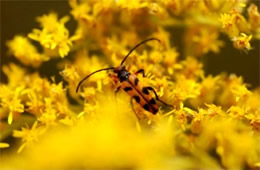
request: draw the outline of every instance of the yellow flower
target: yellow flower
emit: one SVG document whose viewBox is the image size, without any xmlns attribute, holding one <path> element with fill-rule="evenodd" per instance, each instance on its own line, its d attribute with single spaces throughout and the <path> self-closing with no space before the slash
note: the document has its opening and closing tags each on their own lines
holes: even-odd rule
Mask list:
<svg viewBox="0 0 260 170">
<path fill-rule="evenodd" d="M 26 77 L 26 70 L 25 70 L 21 67 L 13 63 L 9 63 L 11 64 L 5 65 L 1 68 L 7 77 L 8 81 L 8 86 L 13 89 L 14 89 L 18 86 L 16 85 L 23 85 L 24 81 Z"/>
<path fill-rule="evenodd" d="M 57 84 L 56 83 L 52 83 L 50 86 L 50 96 L 51 98 L 63 101 L 64 98 L 66 98 L 65 93 L 65 89 L 63 87 L 63 82 L 61 82 Z"/>
<path fill-rule="evenodd" d="M 236 20 L 238 16 L 234 13 L 231 12 L 229 13 L 220 14 L 220 16 L 219 20 L 221 23 L 223 29 L 225 33 L 227 33 L 230 38 L 231 36 L 231 38 L 239 35 L 239 31 L 240 32 L 238 27 L 237 26 Z"/>
<path fill-rule="evenodd" d="M 8 81 L 0 85 L 0 141 L 0 148 L 11 147 L 1 153 L 0 169 L 80 169 L 164 169 L 229 169 L 258 168 L 260 157 L 259 135 L 260 129 L 260 89 L 247 86 L 242 77 L 225 73 L 212 76 L 206 72 L 203 65 L 207 66 L 207 59 L 211 54 L 219 52 L 224 44 L 221 39 L 220 33 L 227 34 L 237 49 L 251 50 L 251 39 L 259 40 L 259 13 L 256 5 L 249 5 L 247 18 L 244 12 L 248 0 L 167 0 L 163 1 L 155 0 L 70 0 L 70 12 L 74 19 L 75 33 L 71 36 L 65 25 L 69 20 L 68 15 L 58 19 L 58 14 L 52 12 L 37 18 L 40 27 L 31 31 L 27 36 L 41 45 L 39 51 L 32 44 L 28 38 L 16 35 L 7 45 L 12 56 L 17 58 L 21 67 L 14 64 L 3 65 L 2 70 Z M 124 64 L 127 71 L 133 75 L 140 69 L 145 69 L 145 76 L 138 74 L 138 81 L 132 82 L 130 95 L 124 92 L 126 82 L 121 82 L 113 70 L 103 71 L 88 78 L 80 88 L 79 93 L 75 92 L 77 85 L 83 78 L 99 69 L 120 66 L 121 61 L 136 44 L 150 37 L 158 38 L 160 42 L 150 41 L 134 50 Z M 139 90 L 144 91 L 141 87 L 153 87 L 160 100 L 173 106 L 173 108 L 156 101 L 159 110 L 155 115 L 145 110 L 145 104 L 154 105 L 150 97 L 155 99 L 156 95 L 149 91 L 150 98 L 145 92 L 140 92 L 144 100 L 130 102 Z M 18 147 L 18 154 L 7 151 L 17 147 L 17 143 L 21 138 L 21 143 Z M 62 58 L 45 63 L 41 68 L 41 63 L 59 56 Z M 121 90 L 115 95 L 114 91 L 121 85 Z M 6 142 L 12 139 L 10 146 Z M 63 58 L 69 54 L 68 60 Z"/>
<path fill-rule="evenodd" d="M 236 101 L 240 100 L 242 97 L 249 97 L 247 96 L 251 95 L 251 93 L 247 88 L 245 84 L 240 85 L 238 84 L 234 84 L 234 85 L 231 90 L 232 92 L 236 97 Z"/>
<path fill-rule="evenodd" d="M 76 20 L 78 20 L 84 18 L 84 15 L 85 17 L 88 13 L 89 11 L 90 13 L 90 5 L 89 7 L 88 3 L 84 3 L 78 4 L 76 0 L 70 0 L 69 3 L 72 8 L 73 8 L 71 12 L 71 13 Z"/>
<path fill-rule="evenodd" d="M 7 45 L 11 54 L 15 56 L 19 61 L 25 65 L 36 67 L 39 67 L 41 63 L 49 59 L 48 58 L 46 55 L 42 54 L 41 54 L 37 51 L 36 47 L 34 47 L 28 39 L 28 38 L 21 36 L 17 35 L 19 36 L 15 36 L 14 39 L 7 42 Z"/>
<path fill-rule="evenodd" d="M 199 78 L 203 77 L 204 75 L 204 71 L 202 69 L 202 65 L 203 67 L 202 63 L 201 63 L 195 58 L 191 57 L 187 57 L 187 59 L 183 61 L 182 62 L 183 67 L 182 67 L 181 71 L 182 75 L 180 76 L 185 76 L 186 79 L 190 79 L 197 80 Z"/>
<path fill-rule="evenodd" d="M 49 13 L 48 15 L 43 15 L 42 17 L 38 17 L 37 20 L 40 24 L 42 28 L 42 30 L 36 29 L 34 29 L 32 33 L 28 34 L 28 37 L 36 41 L 40 42 L 41 45 L 47 50 L 47 54 L 56 56 L 56 51 L 62 58 L 67 55 L 70 50 L 72 43 L 73 37 L 69 38 L 69 31 L 66 29 L 65 24 L 69 19 L 68 15 L 64 17 L 59 20 L 57 14 L 53 13 Z M 54 54 L 51 53 L 55 52 Z"/>
<path fill-rule="evenodd" d="M 252 91 L 249 91 L 251 94 L 247 96 L 247 97 L 243 104 L 250 106 L 250 108 L 254 111 L 255 111 L 259 110 L 260 102 L 258 99 L 260 98 L 260 88 L 258 88 Z"/>
<path fill-rule="evenodd" d="M 21 97 L 23 93 L 24 89 L 24 87 L 22 86 L 18 87 L 13 91 L 12 91 L 5 86 L 0 86 L 0 93 L 1 91 L 0 100 L 0 105 L 5 108 L 7 108 L 9 113 L 8 114 L 8 124 L 12 124 L 14 116 L 23 112 L 24 112 L 24 105 L 22 104 Z"/>
<path fill-rule="evenodd" d="M 111 54 L 117 57 L 121 57 L 128 53 L 128 49 L 125 48 L 125 47 L 127 43 L 127 41 L 125 40 L 120 40 L 122 41 L 118 40 L 114 35 L 112 38 L 107 38 L 106 43 L 106 50 Z M 114 58 L 113 64 L 118 65 L 121 63 L 122 58 L 116 58 L 115 60 Z M 134 57 L 135 53 L 135 51 L 133 54 Z"/>
<path fill-rule="evenodd" d="M 94 98 L 94 96 L 95 96 L 97 92 L 96 88 L 92 87 L 86 87 L 85 89 L 84 87 L 84 92 L 82 96 L 87 100 L 88 99 Z"/>
<path fill-rule="evenodd" d="M 37 120 L 33 125 L 31 129 L 27 128 L 23 128 L 20 130 L 14 130 L 13 132 L 13 136 L 17 138 L 22 138 L 22 141 L 23 143 L 19 148 L 17 152 L 19 153 L 26 147 L 31 145 L 35 142 L 37 142 L 40 136 L 44 133 L 45 129 L 44 127 L 37 127 L 38 123 Z"/>
<path fill-rule="evenodd" d="M 233 105 L 242 104 L 248 100 L 249 97 L 250 99 L 251 93 L 248 89 L 247 89 L 245 84 L 243 84 L 243 80 L 242 77 L 237 77 L 236 75 L 232 74 L 228 77 L 225 77 L 223 81 L 222 79 L 219 83 L 222 90 L 222 92 L 218 98 L 217 98 L 219 103 L 223 106 L 231 107 Z"/>
<path fill-rule="evenodd" d="M 245 6 L 247 2 L 247 0 L 243 0 L 229 1 L 228 2 L 225 0 L 204 0 L 204 4 L 208 7 L 210 11 L 219 12 L 224 12 L 228 11 L 232 9 L 237 9 L 239 10 Z"/>
<path fill-rule="evenodd" d="M 200 93 L 200 88 L 201 88 L 200 84 L 196 83 L 194 80 L 183 78 L 185 77 L 180 77 L 177 82 L 174 86 L 174 90 L 172 94 L 173 102 L 174 106 L 178 108 L 183 106 L 183 103 L 186 99 L 193 98 L 197 97 Z"/>
<path fill-rule="evenodd" d="M 205 125 L 205 121 L 206 122 L 209 120 L 213 120 L 218 116 L 224 116 L 226 113 L 222 110 L 220 106 L 217 106 L 213 104 L 204 104 L 209 108 L 199 108 L 199 111 L 197 112 L 192 110 L 188 108 L 184 108 L 184 110 L 191 114 L 193 118 L 191 124 L 191 131 L 196 134 L 202 133 L 200 132 L 205 128 L 207 128 L 203 125 Z"/>
<path fill-rule="evenodd" d="M 221 106 L 217 106 L 213 104 L 204 104 L 209 108 L 207 109 L 205 114 L 209 115 L 211 117 L 218 115 L 222 115 L 222 117 L 225 113 L 226 114 L 222 109 Z M 202 111 L 204 110 L 199 110 Z"/>
<path fill-rule="evenodd" d="M 2 143 L 1 141 L 0 146 L 0 148 L 8 148 L 10 145 L 7 143 Z"/>
<path fill-rule="evenodd" d="M 79 55 L 76 59 L 74 63 L 73 63 L 76 68 L 77 68 L 77 72 L 72 73 L 74 74 L 78 74 L 80 77 L 80 79 L 84 78 L 84 77 L 93 72 L 99 69 L 106 67 L 98 58 L 98 56 L 92 56 L 91 58 L 79 56 L 81 55 L 79 54 L 83 55 L 85 54 L 81 52 L 77 55 Z M 84 85 L 89 86 L 93 86 L 94 84 L 96 88 L 97 87 L 100 92 L 103 90 L 103 87 L 111 82 L 109 77 L 106 72 L 103 72 L 96 74 L 90 78 L 84 83 L 82 87 L 84 87 Z M 78 83 L 78 81 L 69 81 L 70 85 L 72 85 L 72 88 L 70 89 L 69 89 L 71 93 L 74 97 L 75 95 L 75 88 Z M 71 89 L 73 88 L 74 86 L 74 89 Z"/>
<path fill-rule="evenodd" d="M 212 103 L 216 100 L 217 96 L 217 93 L 220 88 L 219 84 L 218 82 L 220 78 L 219 76 L 215 77 L 213 77 L 210 75 L 204 78 L 203 79 L 201 83 L 200 96 L 199 94 L 198 98 L 194 98 L 189 100 L 193 106 L 198 107 L 202 106 L 206 103 Z"/>
<path fill-rule="evenodd" d="M 30 100 L 26 102 L 26 107 L 27 105 L 26 111 L 27 111 L 33 114 L 39 115 L 44 107 L 44 102 L 42 100 L 42 96 L 40 96 L 37 92 L 30 90 L 28 91 L 27 92 L 28 100 Z"/>
<path fill-rule="evenodd" d="M 94 103 L 89 104 L 91 103 L 84 103 L 84 109 L 80 114 L 79 113 L 77 117 L 79 118 L 83 116 L 83 115 L 87 115 L 88 116 L 93 117 L 96 112 L 96 110 L 99 106 L 99 104 L 98 103 L 92 104 Z"/>
<path fill-rule="evenodd" d="M 167 98 L 169 97 L 171 93 L 170 93 L 172 89 L 166 88 L 169 87 L 172 85 L 172 81 L 171 83 L 166 76 L 162 78 L 156 78 L 153 80 L 149 80 L 151 81 L 147 80 L 155 87 L 156 87 L 158 88 L 155 88 L 159 90 L 156 90 L 159 97 L 165 96 L 163 97 Z"/>
<path fill-rule="evenodd" d="M 171 75 L 173 75 L 175 70 L 183 67 L 177 62 L 177 57 L 178 59 L 179 54 L 175 48 L 171 48 L 173 49 L 170 49 L 164 52 L 164 56 L 163 54 L 164 57 L 162 62 L 164 63 L 167 68 L 168 73 Z"/>
<path fill-rule="evenodd" d="M 250 43 L 248 42 L 252 39 L 252 35 L 249 35 L 249 36 L 244 33 L 241 33 L 241 35 L 233 38 L 233 43 L 236 48 L 241 49 L 251 50 L 252 49 Z"/>
<path fill-rule="evenodd" d="M 187 121 L 188 121 L 186 112 L 182 109 L 178 110 L 177 109 L 174 113 L 176 116 L 176 118 L 181 127 L 183 131 L 186 130 Z"/>
<path fill-rule="evenodd" d="M 260 38 L 259 36 L 260 20 L 260 14 L 258 10 L 258 7 L 254 4 L 250 4 L 249 8 L 248 6 L 248 11 L 249 21 L 250 27 L 253 32 L 258 32 L 258 39 Z"/>
<path fill-rule="evenodd" d="M 124 8 L 130 10 L 134 10 L 142 8 L 148 7 L 149 3 L 149 2 L 138 0 L 127 1 L 125 0 L 116 0 L 116 3 L 119 7 Z"/>
<path fill-rule="evenodd" d="M 54 100 L 53 102 L 52 98 L 45 98 L 45 104 L 44 102 L 45 107 L 44 110 L 43 110 L 41 115 L 38 119 L 38 121 L 42 123 L 47 125 L 51 125 L 55 124 L 58 116 L 58 112 L 55 107 Z"/>
<path fill-rule="evenodd" d="M 79 80 L 79 76 L 76 70 L 76 67 L 75 66 L 66 64 L 64 70 L 60 72 L 60 73 L 66 81 L 71 82 L 69 83 L 77 82 Z"/>
<path fill-rule="evenodd" d="M 244 167 L 242 166 L 246 163 L 250 164 L 251 166 L 258 162 L 259 158 L 258 154 L 260 147 L 257 145 L 259 138 L 254 135 L 250 134 L 250 128 L 240 120 L 235 121 L 232 119 L 228 119 L 225 117 L 221 117 L 223 118 L 218 117 L 217 119 L 205 121 L 204 123 L 205 127 L 201 133 L 196 143 L 197 148 L 206 149 L 210 148 L 216 151 L 216 154 L 220 155 L 221 162 L 226 168 L 233 169 L 239 169 Z"/>
<path fill-rule="evenodd" d="M 155 130 L 150 130 L 138 131 L 135 124 L 136 119 L 128 105 L 128 102 L 122 101 L 121 105 L 117 105 L 113 93 L 110 92 L 105 95 L 98 95 L 102 106 L 97 108 L 97 113 L 85 119 L 79 119 L 78 123 L 69 129 L 59 126 L 59 128 L 48 131 L 41 135 L 44 131 L 36 122 L 31 129 L 24 128 L 20 131 L 15 131 L 14 136 L 23 138 L 24 145 L 28 148 L 24 148 L 23 155 L 13 167 L 19 166 L 21 167 L 28 166 L 32 168 L 43 167 L 47 168 L 49 167 L 56 168 L 66 167 L 68 166 L 75 167 L 79 166 L 96 168 L 103 167 L 126 167 L 129 165 L 134 165 L 135 167 L 146 168 L 150 169 L 155 167 L 162 168 L 171 167 L 165 164 L 164 157 L 170 158 L 175 154 L 174 139 L 175 133 L 173 121 L 172 125 L 168 125 L 167 121 L 163 121 L 157 126 Z M 29 164 L 21 164 L 23 159 L 28 160 L 34 157 L 37 152 L 47 156 L 41 158 L 37 158 Z M 56 153 L 55 157 L 46 155 L 48 155 L 55 152 Z M 82 161 L 82 157 L 87 158 L 88 161 Z M 106 160 L 99 165 L 100 159 Z M 62 165 L 58 162 L 63 161 Z M 123 138 L 125 142 L 121 142 Z M 53 161 L 57 163 L 49 163 Z M 89 149 L 82 149 L 86 147 Z"/>
<path fill-rule="evenodd" d="M 206 28 L 202 26 L 194 26 L 189 29 L 185 37 L 185 41 L 187 44 L 187 50 L 189 55 L 200 56 L 207 53 L 211 51 L 215 53 L 218 53 L 220 49 L 224 44 L 223 41 L 219 40 L 219 35 L 218 30 L 210 27 L 208 28 Z"/>
<path fill-rule="evenodd" d="M 222 28 L 227 28 L 231 27 L 234 23 L 234 17 L 230 14 L 229 14 L 223 13 L 225 14 L 220 14 L 219 22 L 220 21 L 222 25 Z"/>
<path fill-rule="evenodd" d="M 164 47 L 165 50 L 167 50 L 171 48 L 170 41 L 170 34 L 164 29 L 160 27 L 159 27 L 157 32 L 156 33 L 155 32 L 153 36 L 158 38 L 160 41 L 159 45 L 158 43 L 157 43 L 159 47 Z"/>
<path fill-rule="evenodd" d="M 227 111 L 231 116 L 231 117 L 235 118 L 239 118 L 240 119 L 244 118 L 245 113 L 246 115 L 247 109 L 247 108 L 242 107 L 244 108 L 242 108 L 238 106 L 232 106 L 232 107 L 227 110 Z"/>
<path fill-rule="evenodd" d="M 24 110 L 24 105 L 21 104 L 21 100 L 19 99 L 14 98 L 13 100 L 12 100 L 8 103 L 10 112 L 8 118 L 8 123 L 11 124 L 13 120 L 13 117 L 15 113 L 22 113 Z"/>
<path fill-rule="evenodd" d="M 250 123 L 254 128 L 255 130 L 260 131 L 260 116 L 256 117 L 254 117 L 253 120 L 252 118 Z M 259 116 L 259 113 L 258 114 Z"/>
</svg>

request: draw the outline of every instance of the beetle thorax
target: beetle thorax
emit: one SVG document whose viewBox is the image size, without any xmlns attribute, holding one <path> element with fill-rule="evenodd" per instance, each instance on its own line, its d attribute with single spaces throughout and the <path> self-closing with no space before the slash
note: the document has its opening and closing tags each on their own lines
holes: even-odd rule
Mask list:
<svg viewBox="0 0 260 170">
<path fill-rule="evenodd" d="M 130 74 L 125 68 L 125 66 L 120 66 L 116 68 L 115 68 L 114 72 L 117 73 L 117 77 L 119 78 L 120 82 L 127 80 L 128 80 Z"/>
</svg>

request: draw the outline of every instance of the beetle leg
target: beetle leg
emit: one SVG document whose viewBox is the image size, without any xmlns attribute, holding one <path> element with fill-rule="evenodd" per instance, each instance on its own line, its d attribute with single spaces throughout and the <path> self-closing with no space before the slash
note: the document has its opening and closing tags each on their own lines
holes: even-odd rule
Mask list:
<svg viewBox="0 0 260 170">
<path fill-rule="evenodd" d="M 116 95 L 121 88 L 121 86 L 118 86 L 116 90 L 115 89 L 115 93 Z"/>
<path fill-rule="evenodd" d="M 142 73 L 143 77 L 147 77 L 146 76 L 144 72 L 144 69 L 140 69 L 136 72 L 135 73 L 136 75 L 140 73 Z"/>
<path fill-rule="evenodd" d="M 122 86 L 118 86 L 116 90 L 115 91 L 115 96 L 116 106 L 117 104 L 117 94 L 121 87 Z"/>
<path fill-rule="evenodd" d="M 172 107 L 174 107 L 172 105 L 168 104 L 161 100 L 159 98 L 156 92 L 153 88 L 148 86 L 147 88 L 146 86 L 146 89 L 154 92 L 156 99 L 157 100 L 164 104 L 165 105 Z"/>
<path fill-rule="evenodd" d="M 133 111 L 138 119 L 139 121 L 140 119 L 136 112 L 134 108 L 133 102 L 134 98 L 132 97 L 131 96 L 130 103 L 131 107 Z"/>
</svg>

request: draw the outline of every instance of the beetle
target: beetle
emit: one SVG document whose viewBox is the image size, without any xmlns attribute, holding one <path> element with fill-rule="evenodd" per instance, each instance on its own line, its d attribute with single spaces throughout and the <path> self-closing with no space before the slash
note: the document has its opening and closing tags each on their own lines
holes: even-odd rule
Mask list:
<svg viewBox="0 0 260 170">
<path fill-rule="evenodd" d="M 145 87 L 140 83 L 138 77 L 137 79 L 137 74 L 142 73 L 143 77 L 145 77 L 144 70 L 145 69 L 142 69 L 138 70 L 135 74 L 131 74 L 130 72 L 126 70 L 125 66 L 123 65 L 126 60 L 129 56 L 136 48 L 145 43 L 149 41 L 153 41 L 154 40 L 160 42 L 160 40 L 156 38 L 151 38 L 144 40 L 139 43 L 128 52 L 128 53 L 121 62 L 120 66 L 116 67 L 110 67 L 97 70 L 88 75 L 79 82 L 76 89 L 76 93 L 77 93 L 81 84 L 87 79 L 94 74 L 103 71 L 109 70 L 113 70 L 116 75 L 117 73 L 117 80 L 118 78 L 121 84 L 116 90 L 116 94 L 122 87 L 123 90 L 131 96 L 131 104 L 133 107 L 133 99 L 142 106 L 143 109 L 152 113 L 152 114 L 156 114 L 158 111 L 158 106 L 155 100 L 160 101 L 162 103 L 168 106 L 172 106 L 159 99 L 159 98 L 155 90 L 151 87 Z M 149 92 L 150 91 L 154 92 L 155 98 L 155 99 L 152 96 Z"/>
</svg>

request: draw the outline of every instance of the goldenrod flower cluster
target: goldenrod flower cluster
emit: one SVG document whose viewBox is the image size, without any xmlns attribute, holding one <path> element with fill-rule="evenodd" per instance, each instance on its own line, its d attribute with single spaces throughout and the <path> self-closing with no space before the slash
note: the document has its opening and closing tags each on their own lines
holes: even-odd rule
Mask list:
<svg viewBox="0 0 260 170">
<path fill-rule="evenodd" d="M 204 56 L 210 52 L 219 53 L 225 44 L 220 35 L 224 33 L 233 43 L 235 49 L 249 52 L 255 48 L 251 46 L 250 40 L 260 40 L 260 16 L 258 7 L 243 0 L 166 0 L 162 1 L 156 0 L 69 0 L 71 10 L 69 15 L 60 17 L 55 11 L 36 18 L 39 27 L 33 29 L 27 36 L 17 35 L 6 43 L 10 54 L 22 64 L 8 63 L 1 68 L 9 82 L 0 84 L 1 151 L 1 168 L 12 169 L 83 169 L 87 168 L 118 169 L 190 169 L 256 169 L 260 167 L 260 88 L 250 89 L 241 76 L 224 73 L 214 76 L 205 74 L 202 61 Z M 152 41 L 134 51 L 124 64 L 132 74 L 141 68 L 145 69 L 146 77 L 137 76 L 144 86 L 153 86 L 160 99 L 174 107 L 169 107 L 158 103 L 160 109 L 156 115 L 146 111 L 137 103 L 130 105 L 130 96 L 122 91 L 115 96 L 114 91 L 120 83 L 112 72 L 101 72 L 90 77 L 81 87 L 79 93 L 74 92 L 80 80 L 87 75 L 99 69 L 118 65 L 131 48 L 148 37 L 160 38 L 160 43 Z M 55 77 L 40 76 L 37 69 L 55 58 L 59 61 L 57 65 L 62 81 L 58 83 Z M 184 30 L 183 51 L 175 47 L 171 41 L 176 37 L 171 31 L 174 27 Z M 75 20 L 77 24 L 75 32 L 68 30 L 65 23 Z M 30 67 L 34 67 L 35 72 L 28 71 Z"/>
</svg>

